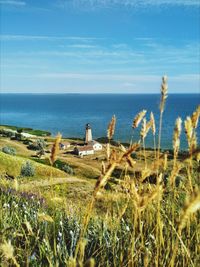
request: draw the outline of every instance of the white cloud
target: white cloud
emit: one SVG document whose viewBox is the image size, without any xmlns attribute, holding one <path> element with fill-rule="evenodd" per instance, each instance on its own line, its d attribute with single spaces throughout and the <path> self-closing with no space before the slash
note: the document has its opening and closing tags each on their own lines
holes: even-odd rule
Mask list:
<svg viewBox="0 0 200 267">
<path fill-rule="evenodd" d="M 57 4 L 61 7 L 65 7 L 71 4 L 75 7 L 82 7 L 86 8 L 89 7 L 94 8 L 103 7 L 107 8 L 115 6 L 135 7 L 135 8 L 147 6 L 161 6 L 165 5 L 176 6 L 200 6 L 200 1 L 198 0 L 139 0 L 89 0 L 60 0 Z"/>
<path fill-rule="evenodd" d="M 9 0 L 5 1 L 7 0 L 1 0 L 0 3 L 2 5 L 17 6 L 25 6 L 26 4 L 26 2 L 22 1 Z"/>
<path fill-rule="evenodd" d="M 37 35 L 0 35 L 0 40 L 3 41 L 33 41 L 35 40 L 40 41 L 38 40 L 45 41 L 55 41 L 64 40 L 81 41 L 90 41 L 98 39 L 96 38 L 90 37 L 72 36 L 55 36 Z"/>
</svg>

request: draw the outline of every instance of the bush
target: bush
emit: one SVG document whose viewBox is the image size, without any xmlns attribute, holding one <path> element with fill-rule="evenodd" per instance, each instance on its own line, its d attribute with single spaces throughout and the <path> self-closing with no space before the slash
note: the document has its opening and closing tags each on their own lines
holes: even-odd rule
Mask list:
<svg viewBox="0 0 200 267">
<path fill-rule="evenodd" d="M 62 170 L 69 174 L 73 175 L 74 173 L 74 172 L 73 168 L 68 165 L 69 164 L 65 164 L 63 165 L 61 170 Z"/>
<path fill-rule="evenodd" d="M 42 139 L 38 139 L 33 143 L 29 143 L 28 147 L 27 148 L 31 150 L 36 150 L 34 151 L 38 150 L 41 151 L 39 150 L 44 150 L 46 148 L 46 144 L 44 140 Z"/>
<path fill-rule="evenodd" d="M 74 171 L 72 167 L 71 167 L 66 163 L 59 160 L 56 160 L 55 164 L 54 164 L 56 168 L 57 168 L 69 174 L 74 175 Z"/>
<path fill-rule="evenodd" d="M 26 163 L 22 165 L 21 170 L 21 175 L 24 176 L 31 177 L 35 175 L 35 169 L 33 165 L 30 161 L 26 161 Z"/>
<path fill-rule="evenodd" d="M 0 129 L 0 135 L 2 135 L 4 137 L 10 137 L 11 138 L 15 136 L 15 133 L 13 131 L 4 129 Z"/>
<path fill-rule="evenodd" d="M 10 155 L 16 155 L 16 150 L 12 147 L 6 146 L 2 148 L 2 152 L 3 152 Z"/>
</svg>

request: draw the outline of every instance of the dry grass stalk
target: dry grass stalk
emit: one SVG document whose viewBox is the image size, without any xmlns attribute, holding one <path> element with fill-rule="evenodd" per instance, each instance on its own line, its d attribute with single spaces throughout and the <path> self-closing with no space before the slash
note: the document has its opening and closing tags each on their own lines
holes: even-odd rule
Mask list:
<svg viewBox="0 0 200 267">
<path fill-rule="evenodd" d="M 199 105 L 196 110 L 197 111 L 194 111 L 191 117 L 192 125 L 194 129 L 196 129 L 198 125 L 199 118 L 200 114 L 200 105 Z"/>
<path fill-rule="evenodd" d="M 127 162 L 130 167 L 133 168 L 136 163 L 137 162 L 133 160 L 131 156 L 128 156 L 126 159 Z"/>
<path fill-rule="evenodd" d="M 129 147 L 123 154 L 121 158 L 122 159 L 127 158 L 134 152 L 138 149 L 140 145 L 137 143 L 135 143 Z"/>
<path fill-rule="evenodd" d="M 135 184 L 134 181 L 131 181 L 130 190 L 131 195 L 133 196 L 133 202 L 136 209 L 140 212 L 144 210 L 153 200 L 157 198 L 158 194 L 159 196 L 162 190 L 162 186 L 160 185 L 157 186 L 156 189 L 150 191 L 145 193 L 139 194 Z"/>
<path fill-rule="evenodd" d="M 47 214 L 43 213 L 38 213 L 38 220 L 42 222 L 44 221 L 53 223 L 54 221 L 52 217 Z"/>
<path fill-rule="evenodd" d="M 147 166 L 146 156 L 145 143 L 145 139 L 149 129 L 150 129 L 150 125 L 149 124 L 147 128 L 146 118 L 143 118 L 142 128 L 141 129 L 140 134 L 143 144 L 143 151 L 145 162 L 145 169 Z"/>
<path fill-rule="evenodd" d="M 142 182 L 148 177 L 152 174 L 152 170 L 150 169 L 144 169 L 143 171 L 142 169 L 140 180 L 139 178 L 140 182 Z"/>
<path fill-rule="evenodd" d="M 188 116 L 185 121 L 184 123 L 186 136 L 187 136 L 188 144 L 189 146 L 192 138 L 193 132 L 193 127 L 191 117 Z"/>
<path fill-rule="evenodd" d="M 156 127 L 154 115 L 151 111 L 150 115 L 151 127 L 151 128 L 153 135 L 154 150 L 155 156 L 155 161 L 156 159 Z"/>
<path fill-rule="evenodd" d="M 174 166 L 172 170 L 171 174 L 169 178 L 170 185 L 173 186 L 175 185 L 175 180 L 179 173 L 182 168 L 182 165 L 181 164 L 178 164 L 174 165 Z"/>
<path fill-rule="evenodd" d="M 190 215 L 194 213 L 199 209 L 200 209 L 200 192 L 199 192 L 195 194 L 194 194 L 190 200 L 190 201 L 187 202 L 185 207 L 182 213 L 182 215 L 180 219 L 180 222 L 178 228 L 178 232 L 181 236 L 182 229 L 185 227 L 187 220 L 188 220 Z"/>
<path fill-rule="evenodd" d="M 196 159 L 199 164 L 200 161 L 200 152 L 198 152 L 196 156 Z"/>
<path fill-rule="evenodd" d="M 156 128 L 154 115 L 151 111 L 150 115 L 151 127 L 153 135 L 155 136 L 156 132 Z"/>
<path fill-rule="evenodd" d="M 165 105 L 165 104 L 167 97 L 168 89 L 167 80 L 167 76 L 163 76 L 162 78 L 161 91 L 161 95 L 160 108 L 160 112 L 163 113 Z"/>
<path fill-rule="evenodd" d="M 142 111 L 138 113 L 135 117 L 133 121 L 132 126 L 133 129 L 137 128 L 142 120 L 146 114 L 147 111 L 146 110 L 142 110 Z"/>
<path fill-rule="evenodd" d="M 161 91 L 160 109 L 160 115 L 159 128 L 158 145 L 157 158 L 159 161 L 160 152 L 161 140 L 162 124 L 163 115 L 165 104 L 167 97 L 168 88 L 167 81 L 167 76 L 163 76 L 162 80 Z"/>
<path fill-rule="evenodd" d="M 142 139 L 143 140 L 144 140 L 146 136 L 147 128 L 146 118 L 143 118 L 142 129 L 141 127 L 140 135 Z"/>
<path fill-rule="evenodd" d="M 108 162 L 110 159 L 110 153 L 111 155 L 110 147 L 110 143 L 107 143 L 106 146 L 106 158 Z"/>
<path fill-rule="evenodd" d="M 104 161 L 102 161 L 102 163 L 101 168 L 102 166 L 101 171 L 102 175 L 105 175 L 106 169 L 106 167 Z"/>
<path fill-rule="evenodd" d="M 118 156 L 118 154 L 116 150 L 114 149 L 113 149 L 110 155 L 109 163 L 110 161 L 110 163 L 117 162 Z"/>
<path fill-rule="evenodd" d="M 143 211 L 151 202 L 157 198 L 160 193 L 161 195 L 162 190 L 162 186 L 160 184 L 157 188 L 149 193 L 147 193 L 140 197 L 140 200 L 138 204 L 138 209 L 139 207 L 140 211 Z"/>
<path fill-rule="evenodd" d="M 61 141 L 62 136 L 59 132 L 58 135 L 57 135 L 54 143 L 52 147 L 50 158 L 51 165 L 53 165 L 56 159 L 57 155 L 59 151 L 59 145 Z"/>
<path fill-rule="evenodd" d="M 116 117 L 114 114 L 108 126 L 107 132 L 107 136 L 109 140 L 111 140 L 114 134 L 115 130 L 116 121 Z"/>
<path fill-rule="evenodd" d="M 184 123 L 185 127 L 185 131 L 187 138 L 188 146 L 190 155 L 192 155 L 195 150 L 196 150 L 197 146 L 197 138 L 195 130 L 195 128 L 193 128 L 193 125 L 191 117 L 188 116 L 185 121 Z"/>
<path fill-rule="evenodd" d="M 14 256 L 14 249 L 12 245 L 10 239 L 8 242 L 6 241 L 2 244 L 0 246 L 0 250 L 4 258 L 8 260 L 12 260 L 14 265 L 15 266 L 19 267 L 20 266 L 17 262 Z M 7 266 L 6 264 L 5 266 Z"/>
<path fill-rule="evenodd" d="M 109 165 L 107 170 L 105 174 L 105 175 L 99 177 L 99 178 L 96 183 L 94 190 L 94 196 L 95 198 L 100 188 L 104 187 L 111 175 L 117 165 L 116 161 L 115 163 L 114 161 L 113 163 Z"/>
<path fill-rule="evenodd" d="M 147 135 L 149 131 L 152 127 L 152 120 L 150 119 L 151 120 L 146 123 L 146 135 Z"/>
<path fill-rule="evenodd" d="M 180 137 L 182 125 L 182 121 L 180 117 L 178 117 L 176 121 L 174 131 L 173 137 L 173 141 L 174 157 L 174 163 L 178 155 L 178 153 L 180 146 Z"/>
<path fill-rule="evenodd" d="M 166 171 L 168 166 L 168 155 L 166 152 L 164 155 L 164 161 L 163 170 Z"/>
</svg>

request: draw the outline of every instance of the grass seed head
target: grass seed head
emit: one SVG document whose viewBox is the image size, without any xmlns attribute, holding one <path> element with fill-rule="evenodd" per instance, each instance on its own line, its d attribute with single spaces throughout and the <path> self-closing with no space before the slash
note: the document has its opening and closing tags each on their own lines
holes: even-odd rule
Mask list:
<svg viewBox="0 0 200 267">
<path fill-rule="evenodd" d="M 167 76 L 163 76 L 162 79 L 161 89 L 161 93 L 160 108 L 160 112 L 163 113 L 165 105 L 165 104 L 167 97 L 168 89 L 167 80 Z"/>
<path fill-rule="evenodd" d="M 146 110 L 142 110 L 142 111 L 138 113 L 135 117 L 133 121 L 132 126 L 133 129 L 137 128 L 142 120 L 146 114 L 147 111 Z"/>
<path fill-rule="evenodd" d="M 180 137 L 182 126 L 182 121 L 180 117 L 179 116 L 176 120 L 174 131 L 173 138 L 173 147 L 175 154 L 177 154 L 180 146 Z"/>
<path fill-rule="evenodd" d="M 59 132 L 58 135 L 57 135 L 54 143 L 52 147 L 50 158 L 50 161 L 52 165 L 53 165 L 56 159 L 57 155 L 59 151 L 59 145 L 61 141 L 62 136 Z"/>
<path fill-rule="evenodd" d="M 140 133 L 141 138 L 144 140 L 146 136 L 147 127 L 146 118 L 143 118 L 142 127 Z"/>
<path fill-rule="evenodd" d="M 156 128 L 154 115 L 151 111 L 150 117 L 151 123 L 151 127 L 154 137 L 156 133 Z"/>
<path fill-rule="evenodd" d="M 178 232 L 180 235 L 183 228 L 184 228 L 188 219 L 190 215 L 194 213 L 199 209 L 200 209 L 200 192 L 196 192 L 191 198 L 189 202 L 188 200 L 184 208 L 182 214 L 178 228 Z"/>
<path fill-rule="evenodd" d="M 111 140 L 114 134 L 115 130 L 116 121 L 116 117 L 114 114 L 108 126 L 107 132 L 107 136 L 109 140 Z"/>
<path fill-rule="evenodd" d="M 7 242 L 6 240 L 2 245 L 1 243 L 0 249 L 4 257 L 9 260 L 9 259 L 13 259 L 14 255 L 14 249 L 12 245 L 10 240 Z"/>
<path fill-rule="evenodd" d="M 200 114 L 200 105 L 199 105 L 196 110 L 197 111 L 194 111 L 191 117 L 192 125 L 194 129 L 196 129 L 198 125 L 199 118 Z"/>
</svg>

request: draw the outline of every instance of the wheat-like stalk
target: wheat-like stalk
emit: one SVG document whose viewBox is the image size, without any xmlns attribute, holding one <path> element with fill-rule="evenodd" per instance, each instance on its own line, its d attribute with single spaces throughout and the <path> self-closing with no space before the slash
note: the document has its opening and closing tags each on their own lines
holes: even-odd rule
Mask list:
<svg viewBox="0 0 200 267">
<path fill-rule="evenodd" d="M 152 132 L 155 137 L 156 132 L 156 128 L 154 115 L 152 111 L 150 114 L 151 126 Z"/>
<path fill-rule="evenodd" d="M 200 114 L 200 105 L 199 105 L 196 110 L 197 111 L 194 111 L 191 117 L 192 125 L 194 129 L 196 129 L 198 125 L 199 118 Z"/>
<path fill-rule="evenodd" d="M 145 110 L 143 110 L 137 114 L 133 120 L 132 127 L 133 129 L 137 128 L 142 120 L 146 114 L 147 111 Z"/>
<path fill-rule="evenodd" d="M 59 132 L 58 135 L 57 135 L 54 143 L 52 147 L 51 152 L 50 159 L 51 165 L 53 165 L 56 159 L 59 149 L 59 145 L 61 141 L 62 136 Z"/>
<path fill-rule="evenodd" d="M 10 239 L 8 242 L 6 241 L 2 244 L 0 246 L 0 250 L 3 255 L 5 259 L 10 260 L 12 260 L 14 264 L 14 266 L 20 267 L 18 266 L 20 266 L 17 262 L 14 256 L 14 249 L 12 245 Z"/>
<path fill-rule="evenodd" d="M 177 157 L 180 146 L 180 137 L 182 126 L 182 121 L 180 117 L 179 116 L 176 120 L 175 127 L 174 126 L 173 141 L 174 157 L 175 160 Z"/>
<path fill-rule="evenodd" d="M 161 95 L 160 108 L 160 112 L 163 113 L 165 105 L 165 104 L 167 97 L 168 89 L 167 80 L 167 76 L 163 76 L 162 78 L 161 91 Z"/>
<path fill-rule="evenodd" d="M 193 126 L 192 122 L 191 117 L 188 116 L 184 122 L 186 137 L 187 135 L 188 144 L 190 144 L 192 138 L 193 132 Z"/>
<path fill-rule="evenodd" d="M 192 197 L 190 200 L 191 201 L 187 203 L 182 213 L 182 214 L 178 228 L 178 233 L 181 234 L 182 230 L 185 226 L 188 219 L 190 215 L 194 213 L 199 209 L 200 209 L 200 192 L 197 193 L 193 196 Z"/>
<path fill-rule="evenodd" d="M 159 128 L 158 145 L 158 149 L 157 158 L 159 161 L 160 151 L 161 141 L 162 125 L 163 115 L 165 104 L 167 97 L 168 89 L 167 80 L 167 76 L 163 76 L 162 78 L 161 91 L 160 110 L 160 115 Z"/>
<path fill-rule="evenodd" d="M 155 160 L 156 158 L 156 127 L 155 120 L 153 112 L 150 113 L 151 128 L 153 135 L 154 150 L 155 156 Z"/>
<path fill-rule="evenodd" d="M 107 132 L 107 136 L 109 140 L 111 140 L 114 134 L 115 130 L 116 121 L 116 117 L 114 114 L 108 126 Z"/>
<path fill-rule="evenodd" d="M 142 140 L 144 140 L 146 136 L 146 132 L 147 128 L 146 118 L 143 118 L 142 127 L 140 133 L 140 137 L 141 135 Z"/>
</svg>

